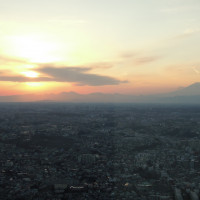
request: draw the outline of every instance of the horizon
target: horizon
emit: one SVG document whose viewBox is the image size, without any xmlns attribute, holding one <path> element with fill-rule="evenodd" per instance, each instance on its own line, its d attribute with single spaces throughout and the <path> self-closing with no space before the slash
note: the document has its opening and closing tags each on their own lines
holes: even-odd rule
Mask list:
<svg viewBox="0 0 200 200">
<path fill-rule="evenodd" d="M 142 95 L 166 94 L 199 82 L 200 68 L 199 52 L 200 48 L 197 44 L 200 39 L 200 29 L 199 25 L 200 15 L 200 2 L 196 0 L 189 1 L 183 0 L 165 0 L 157 2 L 151 0 L 147 2 L 127 0 L 122 2 L 121 0 L 99 1 L 86 0 L 83 4 L 81 0 L 70 1 L 59 0 L 55 2 L 38 1 L 28 2 L 23 0 L 15 1 L 8 0 L 2 4 L 0 9 L 1 13 L 0 50 L 0 96 L 27 95 L 31 94 L 40 95 L 59 94 L 63 92 L 73 92 L 84 95 L 95 93 L 131 95 L 135 96 Z"/>
<path fill-rule="evenodd" d="M 133 96 L 147 96 L 163 94 L 170 94 L 176 92 L 180 90 L 185 89 L 196 86 L 198 87 L 197 90 L 198 90 L 200 86 L 200 82 L 197 82 L 193 83 L 191 85 L 187 85 L 186 87 L 180 87 L 168 92 L 153 93 L 147 94 L 149 93 L 145 94 L 134 94 L 126 93 L 126 94 L 115 92 L 111 93 L 97 92 L 84 93 L 73 91 L 61 91 L 57 93 L 56 92 L 54 93 L 52 92 L 44 94 L 27 93 L 21 95 L 39 95 L 37 96 L 42 95 L 53 95 L 66 94 L 66 93 L 83 95 L 98 94 L 105 94 L 105 95 L 109 94 L 113 95 L 115 94 Z M 7 96 L 18 96 L 22 94 L 19 94 L 3 95 L 0 94 L 0 97 Z M 198 94 L 200 95 L 200 91 Z M 197 92 L 196 90 L 195 92 Z"/>
<path fill-rule="evenodd" d="M 0 102 L 47 102 L 78 103 L 116 103 L 145 104 L 160 104 L 164 105 L 165 104 L 196 105 L 200 105 L 200 81 L 186 87 L 179 88 L 179 89 L 168 93 L 164 93 L 140 95 L 125 94 L 115 93 L 107 93 L 97 92 L 85 94 L 81 94 L 73 91 L 57 93 L 57 94 L 53 93 L 47 94 L 37 94 L 31 93 L 33 94 L 14 95 L 0 96 Z"/>
</svg>

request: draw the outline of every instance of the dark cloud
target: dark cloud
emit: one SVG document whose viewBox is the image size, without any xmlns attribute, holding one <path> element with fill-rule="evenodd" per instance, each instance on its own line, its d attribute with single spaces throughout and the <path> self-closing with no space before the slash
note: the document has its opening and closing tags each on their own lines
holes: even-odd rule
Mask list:
<svg viewBox="0 0 200 200">
<path fill-rule="evenodd" d="M 48 66 L 40 68 L 33 70 L 43 74 L 43 77 L 32 78 L 21 76 L 0 76 L 0 81 L 24 82 L 43 82 L 41 81 L 48 82 L 53 82 L 51 81 L 60 82 L 72 82 L 77 84 L 78 85 L 103 86 L 101 85 L 117 85 L 121 83 L 125 83 L 128 81 L 121 81 L 115 78 L 107 76 L 103 76 L 95 74 L 91 74 L 87 72 L 91 70 L 91 68 L 71 67 L 55 67 Z"/>
<path fill-rule="evenodd" d="M 17 82 L 42 82 L 49 81 L 53 81 L 53 79 L 46 77 L 32 78 L 21 76 L 0 76 L 0 81 L 4 81 Z"/>
<path fill-rule="evenodd" d="M 78 84 L 79 85 L 89 85 L 93 86 L 108 85 L 117 85 L 123 82 L 125 82 L 108 76 L 101 76 L 101 75 L 86 73 L 92 69 L 90 68 L 72 67 L 68 67 L 56 68 L 49 66 L 51 67 L 46 66 L 48 67 L 44 67 L 37 70 L 38 72 L 46 74 L 54 79 L 54 81 L 61 82 L 74 82 Z"/>
</svg>

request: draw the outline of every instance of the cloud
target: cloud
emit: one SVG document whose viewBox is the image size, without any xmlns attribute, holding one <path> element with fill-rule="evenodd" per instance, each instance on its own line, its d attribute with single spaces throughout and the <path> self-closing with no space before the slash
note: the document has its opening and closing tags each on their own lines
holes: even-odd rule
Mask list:
<svg viewBox="0 0 200 200">
<path fill-rule="evenodd" d="M 54 80 L 47 77 L 32 78 L 21 76 L 0 76 L 0 81 L 4 81 L 17 82 L 43 82 L 48 81 L 52 81 Z M 0 73 L 1 75 L 1 71 Z"/>
<path fill-rule="evenodd" d="M 145 57 L 137 58 L 135 61 L 136 64 L 144 64 L 148 63 L 153 62 L 159 59 L 159 57 L 153 56 L 147 56 L 149 57 Z"/>
<path fill-rule="evenodd" d="M 112 68 L 114 63 L 112 62 L 113 63 L 107 62 L 95 62 L 97 63 L 93 63 L 88 66 L 93 69 L 99 68 L 97 69 L 107 69 Z"/>
<path fill-rule="evenodd" d="M 180 34 L 175 36 L 174 38 L 177 39 L 179 39 L 191 36 L 200 32 L 200 29 L 199 28 L 195 28 L 193 29 L 188 29 L 184 31 L 182 32 L 184 33 L 180 33 Z"/>
<path fill-rule="evenodd" d="M 36 71 L 44 75 L 42 77 L 32 78 L 21 76 L 4 76 L 0 75 L 0 81 L 24 82 L 72 82 L 77 84 L 78 85 L 103 86 L 101 85 L 117 85 L 121 83 L 127 83 L 127 81 L 121 81 L 117 79 L 112 77 L 93 74 L 87 73 L 93 68 L 69 67 L 58 67 L 46 66 L 44 67 L 35 69 L 34 71 Z"/>
<path fill-rule="evenodd" d="M 192 68 L 193 70 L 196 74 L 200 74 L 200 70 L 196 68 L 198 67 L 195 66 Z"/>
<path fill-rule="evenodd" d="M 181 5 L 183 6 L 172 7 L 161 9 L 160 12 L 172 14 L 173 13 L 187 12 L 190 11 L 190 12 L 194 11 L 198 11 L 199 9 L 199 7 L 197 6 L 191 5 L 193 6 L 187 5 Z"/>
<path fill-rule="evenodd" d="M 95 74 L 90 74 L 87 72 L 91 70 L 91 68 L 71 67 L 57 68 L 49 66 L 46 67 L 40 68 L 37 71 L 45 74 L 52 77 L 55 80 L 53 81 L 62 82 L 74 82 L 78 84 L 79 85 L 89 85 L 93 86 L 108 85 L 117 85 L 121 83 L 123 83 L 126 81 L 121 81 L 117 79 L 107 76 L 103 76 Z"/>
<path fill-rule="evenodd" d="M 0 55 L 0 63 L 27 63 L 27 61 L 23 59 L 19 59 L 14 57 L 7 57 L 9 56 Z"/>
<path fill-rule="evenodd" d="M 165 68 L 166 72 L 174 76 L 178 76 L 177 75 L 181 76 L 183 75 L 188 77 L 189 76 L 199 75 L 200 73 L 200 68 L 198 64 L 178 64 L 180 65 L 175 65 L 169 66 Z"/>
<path fill-rule="evenodd" d="M 124 53 L 120 54 L 120 57 L 126 59 L 128 59 L 136 57 L 138 53 L 134 52 L 122 52 Z"/>
<path fill-rule="evenodd" d="M 135 66 L 140 65 L 146 64 L 156 61 L 162 57 L 159 55 L 149 55 L 139 51 L 133 51 L 135 52 L 128 51 L 130 52 L 124 52 L 120 54 L 121 62 L 122 63 L 134 64 Z"/>
</svg>

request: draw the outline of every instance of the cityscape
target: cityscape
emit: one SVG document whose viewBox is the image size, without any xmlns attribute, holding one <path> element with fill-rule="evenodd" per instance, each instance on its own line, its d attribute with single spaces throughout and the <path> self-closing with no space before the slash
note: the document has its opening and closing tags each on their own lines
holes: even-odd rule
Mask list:
<svg viewBox="0 0 200 200">
<path fill-rule="evenodd" d="M 32 1 L 24 0 L 0 0 L 0 200 L 200 200 L 200 44 L 200 0 L 55 0 L 36 0 Z"/>
<path fill-rule="evenodd" d="M 0 186 L 1 200 L 63 200 L 68 199 L 87 200 L 94 199 L 105 200 L 109 199 L 116 200 L 198 200 L 200 196 L 200 107 L 196 106 L 141 104 L 91 104 L 40 102 L 36 103 L 0 103 L 1 113 L 0 118 Z"/>
</svg>

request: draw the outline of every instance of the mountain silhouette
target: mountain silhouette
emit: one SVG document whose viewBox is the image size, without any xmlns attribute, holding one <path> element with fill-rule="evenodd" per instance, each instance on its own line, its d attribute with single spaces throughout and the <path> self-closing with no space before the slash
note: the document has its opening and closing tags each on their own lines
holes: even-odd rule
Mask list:
<svg viewBox="0 0 200 200">
<path fill-rule="evenodd" d="M 70 92 L 63 92 L 58 94 L 38 95 L 34 94 L 22 95 L 0 96 L 0 102 L 34 102 L 38 101 L 47 102 L 67 102 L 84 103 L 88 103 L 92 102 L 97 103 L 160 103 L 167 104 L 165 103 L 176 104 L 200 104 L 200 81 L 186 87 L 180 88 L 172 92 L 168 93 L 152 95 L 140 95 L 140 96 L 120 94 L 116 93 L 112 94 L 104 93 L 100 93 L 80 94 L 72 91 Z"/>
</svg>

